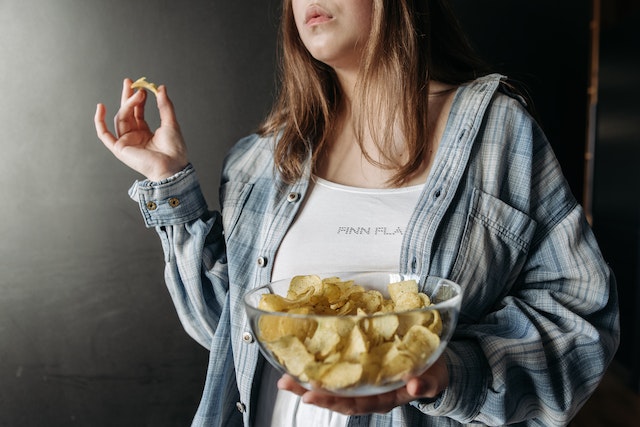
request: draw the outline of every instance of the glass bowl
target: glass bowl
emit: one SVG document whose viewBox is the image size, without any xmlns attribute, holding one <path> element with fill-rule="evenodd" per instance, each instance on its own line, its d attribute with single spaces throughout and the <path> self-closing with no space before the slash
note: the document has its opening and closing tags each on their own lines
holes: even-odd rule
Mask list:
<svg viewBox="0 0 640 427">
<path fill-rule="evenodd" d="M 421 375 L 438 359 L 448 344 L 458 321 L 462 292 L 459 285 L 447 279 L 429 276 L 423 284 L 418 276 L 376 271 L 370 272 L 343 272 L 293 278 L 276 281 L 250 291 L 243 298 L 250 326 L 263 355 L 279 372 L 289 374 L 306 389 L 319 389 L 339 396 L 364 396 L 384 393 L 402 387 L 409 378 Z M 298 288 L 300 283 L 314 282 L 302 295 L 291 294 L 292 280 L 297 280 Z M 412 287 L 424 294 L 420 297 L 399 295 Z M 430 305 L 418 308 L 405 301 L 425 301 Z"/>
</svg>

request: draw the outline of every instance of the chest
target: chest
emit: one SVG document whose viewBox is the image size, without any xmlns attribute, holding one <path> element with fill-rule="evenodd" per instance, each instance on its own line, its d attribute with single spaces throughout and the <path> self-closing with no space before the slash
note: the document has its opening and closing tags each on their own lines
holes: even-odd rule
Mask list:
<svg viewBox="0 0 640 427">
<path fill-rule="evenodd" d="M 407 226 L 423 188 L 419 186 L 397 189 L 366 189 L 343 186 L 315 177 L 300 209 L 278 249 L 273 269 L 272 279 L 277 280 L 297 275 L 327 273 L 346 271 L 397 270 L 399 265 L 399 255 Z"/>
</svg>

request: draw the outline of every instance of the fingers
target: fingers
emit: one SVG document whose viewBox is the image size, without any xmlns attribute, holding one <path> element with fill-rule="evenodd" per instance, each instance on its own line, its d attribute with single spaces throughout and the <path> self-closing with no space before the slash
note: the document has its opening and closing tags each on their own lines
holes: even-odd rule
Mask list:
<svg viewBox="0 0 640 427">
<path fill-rule="evenodd" d="M 294 393 L 301 396 L 308 390 L 303 387 L 293 379 L 290 375 L 284 374 L 278 381 L 277 385 L 279 389 L 286 390 Z"/>
<path fill-rule="evenodd" d="M 97 136 L 104 144 L 107 148 L 111 149 L 113 145 L 117 140 L 113 134 L 109 131 L 105 122 L 106 109 L 103 104 L 98 104 L 96 110 L 94 117 L 94 123 L 96 130 Z"/>
<path fill-rule="evenodd" d="M 130 78 L 126 78 L 123 80 L 123 84 L 121 98 L 121 105 L 122 105 L 133 95 L 134 91 L 131 87 L 131 86 L 133 82 Z"/>
<path fill-rule="evenodd" d="M 161 126 L 167 126 L 178 127 L 178 125 L 173 104 L 167 94 L 166 87 L 165 85 L 161 85 L 158 89 L 157 102 L 161 124 Z"/>
<path fill-rule="evenodd" d="M 147 96 L 146 91 L 142 90 L 141 89 L 142 93 L 143 99 L 141 103 L 134 105 L 133 113 L 137 129 L 148 130 L 148 125 L 145 119 L 145 107 Z"/>
<path fill-rule="evenodd" d="M 353 415 L 375 413 L 385 413 L 391 410 L 395 407 L 415 399 L 409 396 L 405 388 L 398 389 L 384 394 L 370 396 L 356 397 L 343 397 L 316 390 L 309 391 L 301 386 L 290 376 L 285 374 L 277 383 L 278 388 L 292 392 L 302 397 L 302 402 L 325 408 L 348 415 Z"/>
<path fill-rule="evenodd" d="M 430 369 L 420 376 L 409 379 L 405 387 L 401 387 L 387 393 L 377 395 L 356 397 L 342 397 L 316 390 L 308 391 L 298 384 L 292 377 L 285 375 L 278 381 L 278 387 L 292 392 L 302 397 L 303 402 L 336 411 L 348 415 L 353 415 L 375 413 L 386 413 L 398 406 L 406 404 L 418 398 L 434 398 L 448 386 L 449 378 L 447 366 L 443 359 L 439 359 Z"/>
<path fill-rule="evenodd" d="M 420 376 L 411 379 L 407 382 L 406 389 L 408 394 L 414 398 L 434 398 L 449 385 L 449 374 L 447 365 L 443 358 L 440 358 L 424 373 Z"/>
<path fill-rule="evenodd" d="M 397 406 L 408 402 L 412 399 L 401 401 L 397 391 L 394 391 L 378 395 L 358 397 L 343 397 L 315 391 L 311 391 L 304 394 L 302 397 L 303 402 L 326 408 L 348 415 L 355 415 L 375 413 L 387 413 Z"/>
<path fill-rule="evenodd" d="M 406 388 L 408 395 L 414 398 L 430 398 L 435 397 L 438 393 L 436 380 L 434 382 L 432 378 L 413 378 L 407 382 Z"/>
<path fill-rule="evenodd" d="M 148 125 L 145 119 L 145 106 L 147 95 L 146 90 L 139 90 L 135 91 L 131 88 L 132 80 L 128 78 L 123 80 L 120 109 L 114 119 L 114 126 L 117 138 L 133 130 L 149 130 Z M 176 119 L 173 103 L 167 95 L 166 86 L 161 85 L 156 96 L 157 100 L 157 107 L 159 111 L 161 126 L 167 126 L 177 128 L 179 127 Z"/>
<path fill-rule="evenodd" d="M 145 129 L 147 128 L 146 122 L 144 122 L 144 113 L 140 111 L 144 109 L 144 103 L 146 98 L 146 94 L 144 90 L 139 90 L 134 93 L 128 98 L 123 101 L 119 110 L 114 119 L 114 126 L 117 136 L 119 137 L 134 130 Z M 140 117 L 142 117 L 142 121 L 140 121 Z"/>
</svg>

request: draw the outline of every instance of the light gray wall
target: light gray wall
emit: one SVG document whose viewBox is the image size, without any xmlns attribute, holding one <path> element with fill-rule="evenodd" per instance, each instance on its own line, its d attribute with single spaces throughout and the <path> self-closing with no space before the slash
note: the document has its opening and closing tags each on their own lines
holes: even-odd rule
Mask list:
<svg viewBox="0 0 640 427">
<path fill-rule="evenodd" d="M 119 102 L 122 78 L 146 76 L 167 86 L 209 202 L 216 208 L 219 167 L 229 145 L 255 128 L 268 109 L 274 89 L 275 38 L 279 1 L 184 0 L 0 0 L 0 367 L 0 426 L 188 426 L 201 394 L 208 354 L 182 331 L 163 283 L 163 257 L 154 231 L 145 229 L 137 207 L 125 192 L 138 175 L 115 160 L 96 137 L 92 121 L 97 102 L 106 103 L 110 123 Z M 157 113 L 150 110 L 147 115 L 157 124 Z"/>
</svg>

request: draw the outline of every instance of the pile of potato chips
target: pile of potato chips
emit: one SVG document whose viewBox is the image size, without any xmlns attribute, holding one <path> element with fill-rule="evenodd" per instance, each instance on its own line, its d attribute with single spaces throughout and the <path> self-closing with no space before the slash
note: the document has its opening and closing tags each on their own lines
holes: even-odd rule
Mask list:
<svg viewBox="0 0 640 427">
<path fill-rule="evenodd" d="M 258 308 L 264 311 L 288 313 L 292 316 L 273 315 L 263 314 L 258 321 L 260 339 L 290 374 L 303 381 L 328 390 L 338 390 L 367 385 L 381 385 L 397 381 L 424 365 L 429 356 L 439 347 L 442 321 L 438 310 L 418 310 L 431 305 L 428 295 L 418 292 L 417 281 L 409 280 L 388 284 L 390 299 L 385 299 L 379 291 L 367 290 L 351 281 L 342 281 L 337 277 L 322 279 L 317 275 L 295 276 L 291 281 L 286 297 L 273 294 L 262 295 Z"/>
</svg>

